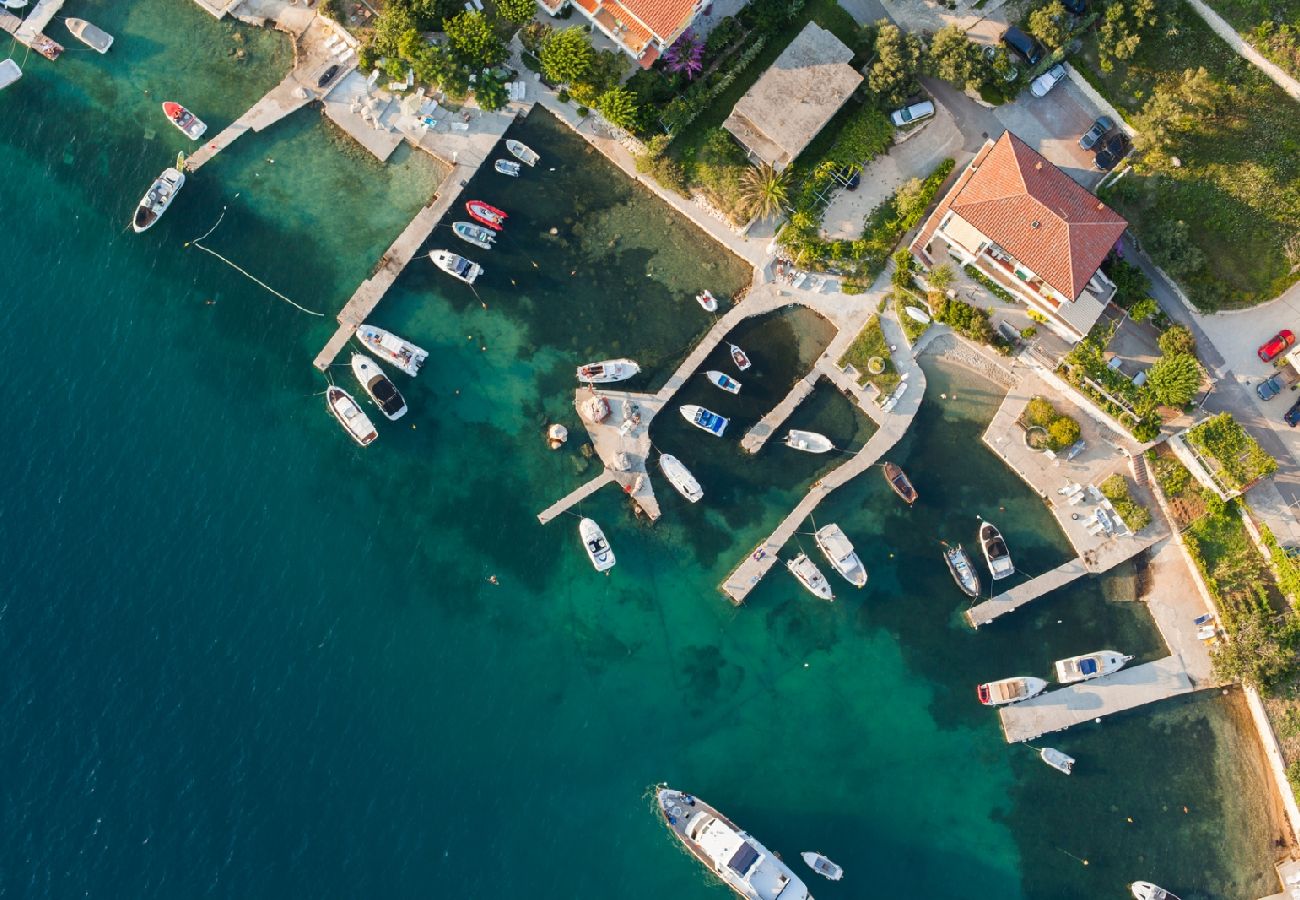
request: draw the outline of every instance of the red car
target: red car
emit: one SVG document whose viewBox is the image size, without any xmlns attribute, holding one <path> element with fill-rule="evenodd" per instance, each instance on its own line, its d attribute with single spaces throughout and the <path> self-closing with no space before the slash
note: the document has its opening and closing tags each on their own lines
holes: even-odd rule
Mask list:
<svg viewBox="0 0 1300 900">
<path fill-rule="evenodd" d="M 1265 362 L 1270 362 L 1282 353 L 1295 344 L 1295 336 L 1290 330 L 1282 329 L 1273 338 L 1259 348 L 1258 353 L 1259 358 Z"/>
</svg>

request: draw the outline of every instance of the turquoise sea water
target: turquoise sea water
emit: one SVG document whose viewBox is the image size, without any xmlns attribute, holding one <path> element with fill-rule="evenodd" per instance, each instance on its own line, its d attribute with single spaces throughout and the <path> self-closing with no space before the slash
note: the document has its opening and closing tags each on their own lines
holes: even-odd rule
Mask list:
<svg viewBox="0 0 1300 900">
<path fill-rule="evenodd" d="M 635 386 L 655 387 L 710 323 L 690 297 L 704 285 L 725 297 L 745 284 L 749 273 L 540 113 L 516 127 L 545 161 L 518 183 L 483 173 L 467 192 L 509 208 L 512 221 L 475 295 L 417 260 L 374 316 L 433 351 L 417 381 L 398 377 L 413 411 L 363 452 L 326 416 L 311 359 L 332 330 L 333 314 L 439 182 L 435 166 L 403 150 L 387 168 L 363 157 L 307 109 L 262 135 L 247 135 L 191 179 L 164 221 L 140 238 L 124 230 L 138 195 L 186 142 L 156 110 L 162 98 L 185 101 L 217 131 L 281 77 L 289 56 L 276 35 L 215 22 L 183 0 L 69 1 L 64 13 L 89 18 L 119 38 L 107 58 L 71 48 L 55 66 L 33 58 L 21 83 L 0 95 L 0 312 L 11 436 L 0 497 L 0 692 L 3 789 L 0 897 L 724 897 L 728 893 L 674 846 L 649 808 L 645 789 L 663 779 L 708 798 L 788 859 L 817 848 L 846 866 L 844 882 L 812 885 L 818 897 L 1122 898 L 1127 881 L 1150 877 L 1191 898 L 1266 894 L 1271 830 L 1247 739 L 1227 700 L 1204 694 L 1052 737 L 1080 763 L 1068 779 L 1003 741 L 995 718 L 973 700 L 975 682 L 1016 672 L 1048 673 L 1053 658 L 1111 645 L 1151 660 L 1165 652 L 1146 612 L 1123 574 L 1058 593 L 974 635 L 957 623 L 964 601 L 940 563 L 937 539 L 973 541 L 977 514 L 1001 524 L 1023 571 L 1040 572 L 1066 559 L 1067 545 L 1039 500 L 977 441 L 999 398 L 994 387 L 944 363 L 926 363 L 930 393 L 912 432 L 895 451 L 923 496 L 907 511 L 873 472 L 829 497 L 816 519 L 840 522 L 860 548 L 872 582 L 830 606 L 813 602 L 778 569 L 736 610 L 715 585 L 833 460 L 767 449 L 753 459 L 667 415 L 653 425 L 655 445 L 681 456 L 705 487 L 696 507 L 663 490 L 665 517 L 649 528 L 609 489 L 582 506 L 605 526 L 620 562 L 608 579 L 590 571 L 570 516 L 542 528 L 535 513 L 590 475 L 574 445 L 553 454 L 541 440 L 546 421 L 578 425 L 569 406 L 575 362 L 628 353 L 647 369 Z M 831 335 L 811 313 L 790 310 L 742 325 L 735 337 L 756 359 L 741 397 L 727 398 L 699 379 L 681 395 L 732 416 L 736 437 L 786 391 Z M 846 400 L 821 386 L 790 421 L 856 448 L 872 428 Z M 209 230 L 227 210 L 205 243 L 325 319 L 305 317 L 187 242 Z"/>
</svg>

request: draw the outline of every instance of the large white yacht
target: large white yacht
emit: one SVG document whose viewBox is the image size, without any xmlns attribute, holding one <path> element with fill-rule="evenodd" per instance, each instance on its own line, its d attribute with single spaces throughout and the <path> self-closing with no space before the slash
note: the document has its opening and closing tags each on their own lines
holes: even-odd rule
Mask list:
<svg viewBox="0 0 1300 900">
<path fill-rule="evenodd" d="M 659 457 L 659 466 L 670 484 L 686 499 L 692 503 L 698 502 L 703 496 L 702 488 L 690 472 L 680 460 L 673 455 L 661 453 Z"/>
<path fill-rule="evenodd" d="M 852 544 L 839 526 L 833 523 L 822 527 L 815 532 L 815 540 L 819 548 L 835 570 L 854 586 L 861 588 L 866 584 L 868 575 Z"/>
<path fill-rule="evenodd" d="M 711 806 L 698 798 L 672 789 L 664 785 L 656 791 L 657 804 L 669 828 L 690 852 L 738 894 L 750 900 L 813 900 L 807 888 L 800 879 L 781 859 Z"/>
</svg>

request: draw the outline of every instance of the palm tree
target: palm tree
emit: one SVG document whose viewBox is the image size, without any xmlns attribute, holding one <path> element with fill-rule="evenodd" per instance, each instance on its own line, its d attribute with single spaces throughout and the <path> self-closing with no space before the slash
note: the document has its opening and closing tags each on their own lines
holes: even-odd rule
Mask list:
<svg viewBox="0 0 1300 900">
<path fill-rule="evenodd" d="M 768 164 L 748 168 L 741 179 L 741 199 L 749 216 L 757 218 L 764 218 L 778 214 L 785 208 L 788 198 L 788 178 L 784 172 L 778 172 Z"/>
</svg>

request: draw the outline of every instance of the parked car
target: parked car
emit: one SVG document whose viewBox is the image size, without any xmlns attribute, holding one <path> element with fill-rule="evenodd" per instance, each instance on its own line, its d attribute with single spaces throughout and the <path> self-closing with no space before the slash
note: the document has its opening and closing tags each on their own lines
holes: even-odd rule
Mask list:
<svg viewBox="0 0 1300 900">
<path fill-rule="evenodd" d="M 340 65 L 330 65 L 318 79 L 318 87 L 323 88 L 336 76 L 340 69 Z"/>
<path fill-rule="evenodd" d="M 1107 116 L 1100 116 L 1092 126 L 1080 139 L 1079 144 L 1080 148 L 1086 151 L 1091 149 L 1114 128 L 1114 122 Z"/>
<path fill-rule="evenodd" d="M 927 101 L 922 101 L 895 111 L 891 114 L 891 119 L 894 125 L 901 128 L 934 115 L 935 111 L 934 103 Z"/>
<path fill-rule="evenodd" d="M 1033 80 L 1030 87 L 1031 93 L 1036 97 L 1044 97 L 1056 84 L 1065 79 L 1066 75 L 1064 68 L 1059 64 L 1054 66 Z"/>
<path fill-rule="evenodd" d="M 1300 422 L 1300 401 L 1295 402 L 1284 415 L 1283 419 L 1290 427 L 1295 428 Z"/>
<path fill-rule="evenodd" d="M 1261 361 L 1268 363 L 1273 361 L 1277 357 L 1295 344 L 1295 335 L 1289 330 L 1283 329 L 1258 349 L 1258 355 Z"/>
<path fill-rule="evenodd" d="M 1044 52 L 1042 46 L 1033 38 L 1016 27 L 1009 27 L 1001 36 L 1000 41 L 1015 52 L 1030 66 L 1036 65 L 1042 58 Z"/>
<path fill-rule="evenodd" d="M 1121 131 L 1111 135 L 1103 141 L 1094 154 L 1094 167 L 1102 171 L 1110 171 L 1125 157 L 1131 148 L 1131 144 L 1128 135 Z"/>
<path fill-rule="evenodd" d="M 1257 384 L 1256 389 L 1257 393 L 1261 400 L 1266 401 L 1270 400 L 1282 391 L 1282 385 L 1277 375 L 1273 375 Z"/>
</svg>

